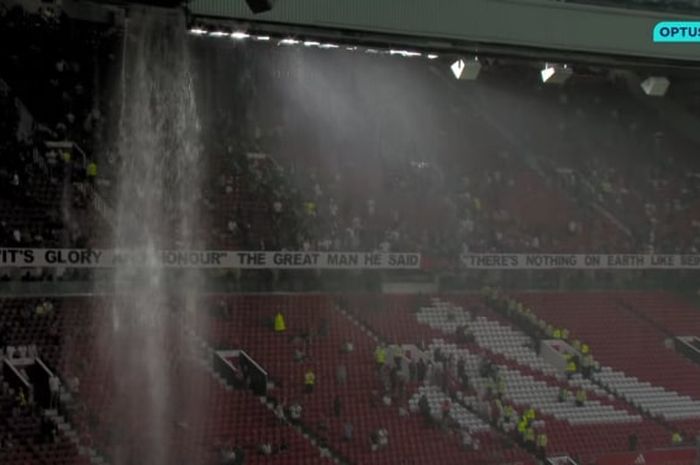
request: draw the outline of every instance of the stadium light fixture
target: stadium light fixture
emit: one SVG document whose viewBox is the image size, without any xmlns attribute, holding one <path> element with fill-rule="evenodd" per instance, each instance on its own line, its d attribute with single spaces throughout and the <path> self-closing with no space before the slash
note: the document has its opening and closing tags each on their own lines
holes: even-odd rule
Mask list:
<svg viewBox="0 0 700 465">
<path fill-rule="evenodd" d="M 422 56 L 422 54 L 418 52 L 411 51 L 405 50 L 399 50 L 391 49 L 389 52 L 390 55 L 398 55 L 404 57 L 417 57 Z"/>
<path fill-rule="evenodd" d="M 314 37 L 303 38 L 285 37 L 263 34 L 252 34 L 243 30 L 226 30 L 209 27 L 204 24 L 193 24 L 188 28 L 188 32 L 193 35 L 232 39 L 238 41 L 249 39 L 253 41 L 265 42 L 275 40 L 278 45 L 296 45 L 300 44 L 310 48 L 314 47 L 326 50 L 341 49 L 349 51 L 359 51 L 370 54 L 377 54 L 406 57 L 404 58 L 423 57 L 431 61 L 439 58 L 439 54 L 394 48 L 378 48 L 366 47 L 345 43 L 340 44 L 329 42 L 323 42 Z M 471 60 L 465 60 L 461 59 L 453 65 L 453 71 L 458 79 L 476 79 L 482 66 L 475 57 Z M 459 62 L 465 67 L 461 71 L 455 68 Z"/>
<path fill-rule="evenodd" d="M 552 64 L 546 63 L 544 68 L 541 71 L 541 78 L 543 83 L 552 84 L 564 84 L 573 74 L 573 70 L 565 64 L 562 65 L 558 64 Z"/>
<path fill-rule="evenodd" d="M 670 82 L 668 78 L 661 76 L 651 76 L 646 79 L 641 83 L 641 87 L 645 94 L 649 96 L 658 97 L 663 97 L 666 93 L 670 85 Z"/>
<path fill-rule="evenodd" d="M 456 79 L 461 80 L 476 80 L 480 73 L 482 66 L 477 56 L 472 59 L 466 60 L 462 58 L 457 59 L 450 67 L 451 70 Z"/>
</svg>

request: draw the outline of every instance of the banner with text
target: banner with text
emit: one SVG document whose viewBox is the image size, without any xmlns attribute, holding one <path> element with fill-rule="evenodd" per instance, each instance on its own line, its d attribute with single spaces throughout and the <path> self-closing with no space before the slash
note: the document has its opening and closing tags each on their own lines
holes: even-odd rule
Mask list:
<svg viewBox="0 0 700 465">
<path fill-rule="evenodd" d="M 700 255 L 673 255 L 651 254 L 487 254 L 465 254 L 460 257 L 462 267 L 469 269 L 501 269 L 541 270 L 556 269 L 649 269 L 700 269 Z"/>
<path fill-rule="evenodd" d="M 351 252 L 312 252 L 290 251 L 264 252 L 252 251 L 125 251 L 86 249 L 42 249 L 0 248 L 0 267 L 62 267 L 85 268 L 109 268 L 117 266 L 184 268 L 203 268 L 278 269 L 419 269 L 421 264 L 421 256 L 417 253 L 373 253 Z"/>
</svg>

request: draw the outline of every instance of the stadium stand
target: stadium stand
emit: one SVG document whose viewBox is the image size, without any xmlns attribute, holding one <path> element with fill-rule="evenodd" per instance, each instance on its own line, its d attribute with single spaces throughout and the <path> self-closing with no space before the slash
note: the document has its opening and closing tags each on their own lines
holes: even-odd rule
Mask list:
<svg viewBox="0 0 700 465">
<path fill-rule="evenodd" d="M 390 406 L 384 405 L 383 389 L 377 377 L 373 354 L 377 341 L 361 327 L 352 324 L 335 306 L 334 298 L 324 296 L 287 296 L 283 297 L 243 296 L 227 299 L 227 304 L 234 310 L 232 320 L 219 321 L 212 325 L 212 338 L 216 347 L 242 348 L 272 374 L 276 388 L 273 395 L 287 404 L 298 401 L 303 409 L 303 423 L 320 433 L 327 429 L 328 442 L 339 450 L 353 462 L 372 463 L 390 463 L 397 460 L 406 460 L 413 464 L 434 456 L 449 463 L 456 463 L 466 458 L 481 463 L 491 463 L 495 460 L 511 461 L 524 458 L 522 453 L 501 449 L 491 431 L 462 409 L 454 412 L 457 421 L 468 425 L 475 424 L 476 429 L 471 429 L 481 442 L 481 451 L 462 452 L 457 441 L 439 430 L 425 427 L 415 415 L 401 416 L 399 407 L 407 408 L 408 395 L 399 395 Z M 388 431 L 389 441 L 386 449 L 374 453 L 369 446 L 369 439 L 372 432 L 383 428 Z M 276 334 L 272 329 L 271 314 L 260 313 L 259 308 L 282 312 L 286 316 L 287 334 Z M 303 375 L 308 368 L 313 369 L 317 379 L 313 394 L 303 394 Z M 334 418 L 331 410 L 335 396 L 339 396 L 348 411 L 342 418 Z M 336 385 L 336 368 L 343 364 L 347 370 L 347 384 Z M 353 441 L 348 444 L 342 441 L 343 429 L 346 422 L 353 424 Z M 296 350 L 304 351 L 303 361 L 293 362 Z M 345 354 L 343 346 L 347 341 L 353 344 L 353 351 Z M 422 437 L 420 444 L 410 441 L 410 437 Z M 406 390 L 412 390 L 418 387 L 413 383 L 407 383 Z M 438 402 L 439 394 L 435 393 L 433 405 Z M 310 340 L 304 349 L 304 338 Z"/>
<path fill-rule="evenodd" d="M 567 405 L 558 401 L 559 388 L 568 388 L 573 392 L 576 386 L 552 375 L 553 367 L 548 366 L 524 345 L 520 346 L 512 343 L 514 334 L 525 344 L 522 336 L 518 336 L 514 329 L 502 326 L 493 320 L 491 324 L 502 329 L 495 332 L 485 332 L 482 328 L 492 328 L 483 314 L 486 310 L 478 304 L 480 299 L 470 296 L 462 299 L 465 308 L 482 314 L 469 327 L 474 333 L 476 345 L 473 350 L 478 354 L 488 354 L 501 364 L 506 384 L 505 398 L 510 400 L 521 409 L 533 407 L 544 420 L 552 451 L 562 452 L 567 451 L 585 461 L 591 461 L 595 458 L 588 455 L 592 446 L 599 453 L 624 449 L 628 436 L 634 432 L 647 449 L 667 444 L 668 435 L 661 427 L 641 417 L 640 413 L 630 406 L 601 392 L 599 388 L 588 383 L 583 385 L 589 390 L 589 401 L 584 408 L 585 412 L 571 404 Z M 420 341 L 436 335 L 433 331 L 427 331 L 418 322 L 421 312 L 431 307 L 423 307 L 417 315 L 406 314 L 406 308 L 416 308 L 417 302 L 405 302 L 405 298 L 397 297 L 398 302 L 404 301 L 405 306 L 392 302 L 393 296 L 385 299 L 385 305 L 375 303 L 369 306 L 361 298 L 357 303 L 356 309 L 372 308 L 372 311 L 360 310 L 362 317 L 366 317 L 369 325 L 373 327 L 385 328 L 391 340 L 396 337 L 391 330 L 400 326 L 400 331 L 410 337 L 409 341 Z M 436 301 L 442 312 L 451 312 L 455 317 L 446 327 L 450 329 L 456 328 L 455 322 L 460 321 L 459 312 L 461 308 L 442 301 Z M 450 350 L 470 352 L 449 345 Z M 438 326 L 441 321 L 439 317 L 433 320 Z M 487 383 L 488 380 L 480 379 L 478 384 Z M 497 358 L 499 352 L 508 358 Z M 514 348 L 511 352 L 503 347 Z M 377 306 L 383 309 L 376 312 Z M 489 349 L 498 349 L 492 353 Z M 587 423 L 596 425 L 591 427 Z"/>
<path fill-rule="evenodd" d="M 290 448 L 278 460 L 320 460 L 319 452 L 288 425 L 277 425 L 271 406 L 276 402 L 302 405 L 302 425 L 351 462 L 375 463 L 437 455 L 450 464 L 470 457 L 480 463 L 528 460 L 518 446 L 503 446 L 519 438 L 492 413 L 498 408 L 485 401 L 490 379 L 478 373 L 485 359 L 497 367 L 505 385 L 502 399 L 521 413 L 532 407 L 537 414 L 538 428 L 549 436 L 548 452 L 574 455 L 585 464 L 608 451 L 625 450 L 629 435 L 635 434 L 643 451 L 668 445 L 671 425 L 687 434 L 698 427 L 691 376 L 697 368 L 672 352 L 646 370 L 630 358 L 613 358 L 611 352 L 639 350 L 629 319 L 635 317 L 616 300 L 653 301 L 660 296 L 654 293 L 560 293 L 538 294 L 516 294 L 540 316 L 569 329 L 572 336 L 587 341 L 603 366 L 592 380 L 567 380 L 536 355 L 523 333 L 483 305 L 477 296 L 448 295 L 439 297 L 393 296 L 267 296 L 213 297 L 206 302 L 214 309 L 223 301 L 230 312 L 215 311 L 198 331 L 218 349 L 243 349 L 270 373 L 272 384 L 266 401 L 226 385 L 206 368 L 208 355 L 174 356 L 172 369 L 178 378 L 198 380 L 183 387 L 180 395 L 199 389 L 221 412 L 200 423 L 184 414 L 173 418 L 173 450 L 199 460 L 215 458 L 218 445 L 234 440 L 252 451 L 263 438 Z M 102 452 L 107 457 L 119 457 L 119 448 L 99 449 L 111 432 L 109 427 L 116 386 L 110 380 L 111 363 L 99 351 L 98 311 L 106 311 L 105 300 L 77 299 L 3 300 L 2 332 L 5 345 L 37 344 L 39 356 L 58 371 L 67 387 L 75 377 L 79 378 L 79 392 L 71 392 L 63 414 L 75 429 L 82 447 Z M 470 383 L 456 390 L 453 384 L 408 382 L 405 393 L 392 396 L 390 406 L 384 405 L 382 378 L 377 376 L 374 350 L 383 341 L 424 350 L 432 364 L 437 350 L 450 361 L 452 376 L 457 377 L 454 359 L 464 358 Z M 463 452 L 458 438 L 422 423 L 417 406 L 422 395 L 426 395 L 433 416 L 448 398 L 455 402 L 449 417 L 481 443 L 479 451 Z M 585 323 L 566 315 L 581 315 L 580 305 L 607 310 L 606 317 L 622 320 L 631 336 L 606 345 L 604 337 L 586 331 Z M 61 439 L 50 447 L 34 447 L 26 435 L 12 435 L 20 446 L 11 456 L 45 453 L 73 464 L 85 459 L 70 442 Z M 582 385 L 589 393 L 584 407 L 557 400 L 562 387 L 574 390 Z M 369 439 L 373 431 L 387 429 L 389 440 L 387 448 L 372 452 Z M 304 394 L 304 374 L 310 367 L 317 376 L 313 394 Z M 278 334 L 271 325 L 276 311 L 285 314 L 286 331 Z M 455 332 L 465 324 L 473 331 L 473 342 L 458 342 Z M 339 364 L 347 368 L 347 381 L 339 386 L 336 377 Z M 404 447 L 418 436 L 435 447 Z M 353 425 L 352 442 L 343 441 L 344 427 L 349 422 Z M 677 371 L 662 378 L 654 375 L 667 364 Z M 10 414 L 5 427 L 8 431 L 26 431 L 14 424 Z M 341 417 L 333 414 L 336 395 L 342 401 Z M 650 360 L 650 350 L 667 351 L 661 338 L 660 347 L 645 351 L 645 360 Z M 136 444 L 147 437 L 128 436 Z M 601 306 L 612 298 L 613 307 Z M 236 420 L 243 410 L 246 421 Z M 350 341 L 353 351 L 343 350 Z M 295 362 L 299 349 L 304 357 Z"/>
<path fill-rule="evenodd" d="M 120 389 L 148 390 L 138 379 L 121 383 L 114 380 L 113 367 L 125 353 L 102 352 L 105 334 L 98 329 L 99 313 L 108 311 L 106 300 L 74 299 L 51 299 L 53 309 L 47 314 L 35 315 L 32 311 L 34 305 L 44 303 L 32 300 L 3 301 L 3 331 L 8 345 L 37 344 L 39 356 L 48 364 L 56 368 L 66 389 L 61 414 L 75 430 L 80 448 L 86 451 L 84 455 L 78 455 L 78 449 L 61 435 L 47 444 L 38 443 L 36 438 L 40 437 L 38 413 L 25 409 L 18 410 L 16 399 L 4 397 L 10 413 L 3 417 L 3 428 L 12 433 L 12 438 L 3 438 L 13 443 L 10 456 L 30 456 L 41 463 L 42 456 L 51 463 L 83 464 L 98 451 L 109 460 L 141 460 L 148 442 L 153 440 L 148 431 L 151 420 L 140 417 L 136 408 L 125 418 L 114 413 L 127 408 L 126 398 L 133 398 Z M 247 463 L 327 463 L 309 441 L 287 424 L 277 422 L 271 408 L 251 393 L 233 389 L 206 367 L 210 365 L 204 355 L 184 354 L 177 351 L 177 338 L 173 338 L 167 363 L 171 375 L 179 380 L 174 396 L 180 396 L 182 408 L 168 414 L 168 436 L 162 439 L 170 455 L 192 463 L 215 463 L 222 449 L 235 446 L 244 449 L 248 457 Z M 187 409 L 186 397 L 205 398 L 210 411 L 219 413 L 202 416 Z M 258 452 L 259 445 L 268 443 L 276 450 L 272 459 Z M 145 396 L 141 401 L 149 402 Z"/>
<path fill-rule="evenodd" d="M 423 251 L 437 257 L 452 257 L 464 252 L 542 252 L 625 251 L 692 252 L 695 248 L 697 173 L 691 144 L 653 116 L 635 97 L 627 96 L 612 84 L 594 80 L 574 84 L 565 91 L 530 93 L 525 106 L 506 115 L 497 112 L 508 104 L 477 108 L 483 116 L 455 113 L 445 127 L 447 140 L 462 138 L 466 123 L 473 148 L 468 158 L 457 152 L 424 156 L 425 160 L 362 157 L 362 164 L 352 164 L 344 157 L 330 162 L 326 153 L 299 155 L 295 145 L 290 154 L 268 152 L 260 140 L 212 144 L 211 178 L 217 180 L 202 191 L 202 210 L 219 213 L 203 233 L 207 243 L 219 248 Z M 119 33 L 111 28 L 49 15 L 29 14 L 17 7 L 2 11 L 3 38 L 1 78 L 6 79 L 5 99 L 18 100 L 35 122 L 31 140 L 18 141 L 3 159 L 4 186 L 11 195 L 2 203 L 3 244 L 94 245 L 108 243 L 110 235 L 101 214 L 93 209 L 93 190 L 75 185 L 84 182 L 86 166 L 79 153 L 71 153 L 71 184 L 65 188 L 63 150 L 47 149 L 45 141 L 68 140 L 83 148 L 90 162 L 94 145 L 106 139 L 104 116 L 110 107 L 96 85 L 110 87 L 109 68 L 114 65 Z M 99 170 L 97 194 L 109 205 L 115 205 L 115 150 L 110 149 Z M 490 77 L 497 89 L 525 92 L 538 88 L 515 71 Z M 504 123 L 527 121 L 520 135 L 514 123 L 516 142 L 501 142 Z M 604 121 L 610 134 L 604 147 L 592 135 Z M 230 118 L 221 118 L 221 133 L 239 133 Z M 536 156 L 520 156 L 513 143 L 527 143 Z M 261 80 L 255 92 L 273 94 L 273 83 Z M 536 121 L 519 112 L 536 107 L 544 117 Z M 281 146 L 284 135 L 266 137 L 268 147 Z M 5 133 L 18 132 L 14 118 L 7 118 Z M 493 91 L 489 96 L 496 104 L 508 94 Z M 444 99 L 459 99 L 455 89 L 447 89 Z M 626 155 L 630 151 L 643 154 L 643 163 Z M 79 54 L 72 45 L 89 43 Z M 442 224 L 442 229 L 426 229 L 425 224 Z M 31 32 L 32 42 L 18 40 Z"/>
<path fill-rule="evenodd" d="M 598 382 L 653 416 L 661 418 L 680 428 L 697 428 L 697 419 L 700 414 L 695 380 L 698 375 L 698 367 L 664 344 L 665 335 L 648 322 L 639 318 L 620 304 L 620 300 L 625 298 L 625 293 L 564 293 L 560 294 L 522 294 L 517 297 L 531 307 L 536 314 L 555 325 L 568 328 L 574 337 L 590 344 L 592 351 L 603 366 L 600 372 L 593 375 Z"/>
<path fill-rule="evenodd" d="M 581 464 L 594 464 L 604 455 L 632 449 L 646 451 L 670 446 L 673 432 L 681 432 L 685 446 L 700 432 L 700 368 L 675 348 L 677 337 L 700 337 L 700 315 L 696 306 L 668 291 L 505 292 L 493 300 L 461 291 L 454 294 L 323 294 L 212 295 L 197 303 L 204 316 L 191 328 L 178 303 L 168 303 L 161 372 L 173 384 L 167 394 L 182 408 L 164 413 L 161 419 L 141 417 L 150 398 L 126 395 L 148 392 L 147 380 L 115 376 L 124 360 L 145 371 L 136 339 L 118 348 L 106 326 L 116 297 L 0 298 L 0 463 L 11 465 L 141 465 L 154 458 L 151 445 L 158 441 L 172 463 L 217 464 L 232 453 L 249 464 L 416 465 L 426 463 L 494 465 L 528 465 L 545 456 L 568 455 Z M 333 156 L 320 149 L 301 154 L 294 143 L 284 152 L 284 134 L 207 144 L 207 172 L 198 205 L 212 220 L 200 226 L 201 246 L 226 250 L 419 251 L 450 272 L 464 252 L 631 252 L 696 253 L 700 244 L 699 171 L 691 144 L 636 100 L 608 82 L 574 83 L 566 90 L 544 91 L 512 69 L 493 79 L 493 110 L 471 107 L 468 115 L 448 104 L 466 97 L 449 87 L 438 104 L 452 111 L 443 136 L 455 146 L 467 130 L 470 149 L 394 158 L 344 150 Z M 47 8 L 39 14 L 0 7 L 0 247 L 107 247 L 112 240 L 109 220 L 95 202 L 114 207 L 117 194 L 116 155 L 108 147 L 104 115 L 115 109 L 105 95 L 120 33 L 107 26 L 72 20 Z M 35 354 L 61 381 L 59 403 L 48 406 L 8 381 L 24 375 L 12 365 L 19 352 Z M 227 380 L 212 366 L 216 350 L 244 351 L 269 374 L 265 396 Z M 567 374 L 540 353 L 544 338 L 589 344 L 596 368 Z M 222 116 L 215 132 L 239 134 L 226 106 L 243 97 L 235 95 L 216 103 Z M 30 269 L 13 276 L 0 270 L 3 279 L 45 280 L 58 278 L 58 273 Z M 508 103 L 512 91 L 528 96 L 520 109 Z M 203 399 L 200 412 L 187 409 L 188 399 Z M 92 180 L 87 166 L 99 159 L 99 174 Z M 151 427 L 162 420 L 164 437 L 155 437 Z M 516 311 L 497 299 L 512 296 Z M 301 114 L 293 127 L 296 131 L 308 122 Z M 593 141 L 603 120 L 607 133 Z M 284 316 L 284 328 L 275 323 L 277 313 Z M 89 276 L 67 273 L 66 280 Z M 260 83 L 260 95 L 273 90 Z"/>
</svg>

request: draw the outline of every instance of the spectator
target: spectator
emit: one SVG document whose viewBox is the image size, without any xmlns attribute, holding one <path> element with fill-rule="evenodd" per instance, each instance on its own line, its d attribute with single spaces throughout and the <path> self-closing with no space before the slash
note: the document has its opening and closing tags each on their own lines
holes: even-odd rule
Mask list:
<svg viewBox="0 0 700 465">
<path fill-rule="evenodd" d="M 379 370 L 383 369 L 386 363 L 386 350 L 384 346 L 380 345 L 376 347 L 374 355 L 377 368 Z"/>
<path fill-rule="evenodd" d="M 0 437 L 0 450 L 6 451 L 7 452 L 12 451 L 15 447 L 15 442 L 13 436 L 11 432 L 7 432 L 6 434 Z"/>
<path fill-rule="evenodd" d="M 633 433 L 628 436 L 628 450 L 631 451 L 636 451 L 638 446 L 638 437 L 636 433 Z"/>
<path fill-rule="evenodd" d="M 274 413 L 279 422 L 281 423 L 285 422 L 286 418 L 285 417 L 285 412 L 284 403 L 280 401 L 275 405 L 274 412 Z"/>
<path fill-rule="evenodd" d="M 343 426 L 343 440 L 347 442 L 352 441 L 353 435 L 353 425 L 348 421 L 346 421 Z"/>
<path fill-rule="evenodd" d="M 319 435 L 323 440 L 325 442 L 328 433 L 330 429 L 329 421 L 325 415 L 322 415 L 319 421 L 318 425 L 318 429 Z"/>
<path fill-rule="evenodd" d="M 282 313 L 278 312 L 275 316 L 274 321 L 274 328 L 275 332 L 282 332 L 286 331 L 286 325 L 284 317 Z"/>
<path fill-rule="evenodd" d="M 422 358 L 418 360 L 416 370 L 417 381 L 421 383 L 423 383 L 426 379 L 427 375 L 428 367 L 425 361 Z"/>
<path fill-rule="evenodd" d="M 54 375 L 49 378 L 49 389 L 51 398 L 50 399 L 50 409 L 56 409 L 58 405 L 60 392 L 60 381 L 58 377 Z"/>
<path fill-rule="evenodd" d="M 546 450 L 548 443 L 548 438 L 546 433 L 542 432 L 536 435 L 536 454 L 540 460 L 544 462 L 546 458 Z"/>
<path fill-rule="evenodd" d="M 388 431 L 384 428 L 379 428 L 379 429 L 371 433 L 370 437 L 371 449 L 373 452 L 385 448 L 388 444 Z"/>
<path fill-rule="evenodd" d="M 328 319 L 324 318 L 320 322 L 317 334 L 318 337 L 325 337 L 328 335 L 330 328 L 330 323 Z"/>
<path fill-rule="evenodd" d="M 336 372 L 336 380 L 337 384 L 343 386 L 346 384 L 347 380 L 347 369 L 345 365 L 340 363 L 337 367 Z"/>
<path fill-rule="evenodd" d="M 683 443 L 683 438 L 682 434 L 678 431 L 674 431 L 671 438 L 671 442 L 672 446 L 677 447 L 682 445 Z"/>
<path fill-rule="evenodd" d="M 27 356 L 33 359 L 34 359 L 39 356 L 38 355 L 38 349 L 36 345 L 37 344 L 30 344 L 27 349 Z"/>
<path fill-rule="evenodd" d="M 441 407 L 442 421 L 446 423 L 448 419 L 451 411 L 451 403 L 449 399 L 445 399 L 442 403 Z"/>
<path fill-rule="evenodd" d="M 418 404 L 418 408 L 420 413 L 423 417 L 425 419 L 426 423 L 430 423 L 432 418 L 431 413 L 429 402 L 427 396 L 424 394 L 422 394 L 419 399 Z"/>
<path fill-rule="evenodd" d="M 524 437 L 525 449 L 531 453 L 535 454 L 536 450 L 536 445 L 535 443 L 536 437 L 534 429 L 532 426 L 526 428 Z"/>
<path fill-rule="evenodd" d="M 273 450 L 272 446 L 273 445 L 268 442 L 264 442 L 258 445 L 258 451 L 260 455 L 264 456 L 268 456 L 272 455 Z"/>
<path fill-rule="evenodd" d="M 339 396 L 337 394 L 334 398 L 333 405 L 333 409 L 335 417 L 340 417 L 342 413 L 342 403 Z"/>
<path fill-rule="evenodd" d="M 558 402 L 563 403 L 567 402 L 570 396 L 570 392 L 565 388 L 564 387 L 560 387 L 558 395 Z"/>
<path fill-rule="evenodd" d="M 462 432 L 461 440 L 461 444 L 463 449 L 469 451 L 473 450 L 473 439 L 471 435 L 468 431 L 466 431 L 466 430 Z"/>
<path fill-rule="evenodd" d="M 305 374 L 304 381 L 304 387 L 305 393 L 309 394 L 313 392 L 315 387 L 316 380 L 316 376 L 312 369 L 308 369 Z"/>
<path fill-rule="evenodd" d="M 87 166 L 86 169 L 86 175 L 87 179 L 90 183 L 94 184 L 97 176 L 97 165 L 94 161 L 90 161 Z"/>
<path fill-rule="evenodd" d="M 350 353 L 354 351 L 354 346 L 352 342 L 351 341 L 347 341 L 343 343 L 342 350 L 343 353 Z"/>
<path fill-rule="evenodd" d="M 289 408 L 289 416 L 290 422 L 294 424 L 298 424 L 301 420 L 302 412 L 302 407 L 298 402 L 294 402 Z"/>
<path fill-rule="evenodd" d="M 221 465 L 243 465 L 245 462 L 245 450 L 241 447 L 236 447 L 224 446 L 221 450 Z"/>
<path fill-rule="evenodd" d="M 294 351 L 294 361 L 298 363 L 301 363 L 305 361 L 307 357 L 306 354 L 303 349 L 297 347 Z"/>
</svg>

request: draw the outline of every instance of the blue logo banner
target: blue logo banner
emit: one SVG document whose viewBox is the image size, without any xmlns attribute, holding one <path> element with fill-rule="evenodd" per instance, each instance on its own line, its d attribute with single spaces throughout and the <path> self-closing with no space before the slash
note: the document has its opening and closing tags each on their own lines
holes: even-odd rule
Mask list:
<svg viewBox="0 0 700 465">
<path fill-rule="evenodd" d="M 700 22 L 674 21 L 664 21 L 655 25 L 653 32 L 653 42 L 672 42 L 677 43 L 700 42 Z"/>
</svg>

